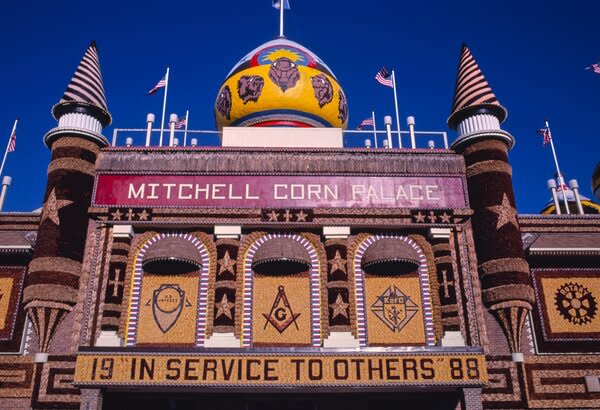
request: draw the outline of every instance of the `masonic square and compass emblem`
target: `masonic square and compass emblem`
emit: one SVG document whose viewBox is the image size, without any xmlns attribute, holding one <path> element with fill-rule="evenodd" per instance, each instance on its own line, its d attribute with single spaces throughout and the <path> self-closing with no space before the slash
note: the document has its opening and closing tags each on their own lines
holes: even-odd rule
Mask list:
<svg viewBox="0 0 600 410">
<path fill-rule="evenodd" d="M 192 307 L 191 303 L 186 299 L 184 290 L 178 284 L 161 284 L 158 288 L 153 291 L 152 301 L 148 300 L 146 306 L 152 304 L 152 310 L 155 321 L 161 332 L 166 333 L 175 325 L 185 307 Z"/>
<path fill-rule="evenodd" d="M 301 315 L 298 313 L 294 313 L 286 295 L 284 287 L 280 285 L 278 288 L 278 292 L 268 315 L 264 313 L 263 314 L 266 320 L 264 327 L 265 330 L 269 323 L 281 334 L 293 323 L 298 331 L 299 329 L 297 318 Z"/>
<path fill-rule="evenodd" d="M 371 307 L 372 312 L 393 332 L 400 332 L 413 317 L 415 316 L 419 309 L 417 305 L 406 295 L 394 285 L 387 287 L 384 293 L 377 297 L 376 301 Z"/>
</svg>

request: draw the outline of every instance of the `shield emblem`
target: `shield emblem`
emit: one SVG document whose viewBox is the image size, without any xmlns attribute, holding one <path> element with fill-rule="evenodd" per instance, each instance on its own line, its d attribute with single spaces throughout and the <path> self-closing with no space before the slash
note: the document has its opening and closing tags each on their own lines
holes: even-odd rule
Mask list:
<svg viewBox="0 0 600 410">
<path fill-rule="evenodd" d="M 392 285 L 386 289 L 386 291 L 378 297 L 371 307 L 372 312 L 393 332 L 400 332 L 411 319 L 415 316 L 418 311 L 418 307 L 411 299 L 395 286 Z"/>
<path fill-rule="evenodd" d="M 185 301 L 185 291 L 176 284 L 162 284 L 159 288 L 154 290 L 153 295 L 152 308 L 155 321 L 160 330 L 164 333 L 168 332 L 176 323 L 183 309 Z"/>
</svg>

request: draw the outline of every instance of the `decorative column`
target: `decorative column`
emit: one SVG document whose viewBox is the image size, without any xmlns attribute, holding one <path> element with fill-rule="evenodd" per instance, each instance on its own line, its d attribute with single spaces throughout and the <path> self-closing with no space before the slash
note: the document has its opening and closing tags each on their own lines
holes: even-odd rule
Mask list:
<svg viewBox="0 0 600 410">
<path fill-rule="evenodd" d="M 95 345 L 98 346 L 122 346 L 122 340 L 118 335 L 119 323 L 121 315 L 124 289 L 124 281 L 126 276 L 128 257 L 133 235 L 133 227 L 130 225 L 115 225 L 112 229 L 113 239 L 110 259 L 109 264 L 108 279 L 105 289 L 104 301 L 101 324 L 101 331 Z"/>
<path fill-rule="evenodd" d="M 501 106 L 467 46 L 463 44 L 460 59 L 452 112 L 448 120 L 448 125 L 458 131 L 458 137 L 451 147 L 465 157 L 470 204 L 474 212 L 472 219 L 473 232 L 483 295 L 483 303 L 495 314 L 507 337 L 509 346 L 516 361 L 520 358 L 520 334 L 527 314 L 535 300 L 529 277 L 529 266 L 524 257 L 512 183 L 512 170 L 508 160 L 508 151 L 514 144 L 514 138 L 499 127 L 507 116 L 507 111 Z"/>
<path fill-rule="evenodd" d="M 76 303 L 88 221 L 88 215 L 94 180 L 96 158 L 101 148 L 108 145 L 107 139 L 99 133 L 112 121 L 106 104 L 96 45 L 93 41 L 86 51 L 63 97 L 53 108 L 53 117 L 58 120 L 58 126 L 45 134 L 44 141 L 51 151 L 51 161 L 48 168 L 48 178 L 38 235 L 38 240 L 29 269 L 23 300 L 24 305 L 38 335 L 40 353 L 47 353 L 53 334 L 60 323 Z"/>
<path fill-rule="evenodd" d="M 462 336 L 460 329 L 459 307 L 457 297 L 457 282 L 454 271 L 452 251 L 450 241 L 452 231 L 448 228 L 430 228 L 429 235 L 429 239 L 434 255 L 438 284 L 438 291 L 441 308 L 441 315 L 443 331 L 442 345 L 447 346 L 464 346 L 465 342 Z"/>
</svg>

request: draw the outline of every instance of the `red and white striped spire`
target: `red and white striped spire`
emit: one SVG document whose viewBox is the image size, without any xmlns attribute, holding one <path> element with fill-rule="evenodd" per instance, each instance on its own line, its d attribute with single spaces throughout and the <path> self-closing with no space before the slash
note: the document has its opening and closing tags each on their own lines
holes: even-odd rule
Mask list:
<svg viewBox="0 0 600 410">
<path fill-rule="evenodd" d="M 486 113 L 491 114 L 496 117 L 499 123 L 503 122 L 507 116 L 507 111 L 499 102 L 467 45 L 463 43 L 461 49 L 457 77 L 453 102 L 451 110 L 451 114 L 448 120 L 448 125 L 455 130 L 464 119 L 478 113 Z"/>
<path fill-rule="evenodd" d="M 103 127 L 111 123 L 111 118 L 107 106 L 100 67 L 98 52 L 95 41 L 92 41 L 85 53 L 63 95 L 59 102 L 53 108 L 54 117 L 58 119 L 65 114 L 76 112 L 85 112 L 100 121 Z"/>
</svg>

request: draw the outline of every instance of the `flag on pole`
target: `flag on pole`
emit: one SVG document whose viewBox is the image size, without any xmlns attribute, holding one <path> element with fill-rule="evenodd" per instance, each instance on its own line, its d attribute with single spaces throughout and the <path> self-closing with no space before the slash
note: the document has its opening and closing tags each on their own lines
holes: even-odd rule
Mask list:
<svg viewBox="0 0 600 410">
<path fill-rule="evenodd" d="M 11 135 L 9 139 L 8 152 L 14 152 L 16 148 L 16 129 Z"/>
<path fill-rule="evenodd" d="M 552 139 L 549 128 L 542 128 L 537 130 L 537 134 L 543 137 L 543 144 L 544 146 L 548 144 L 551 140 Z"/>
<path fill-rule="evenodd" d="M 569 190 L 568 186 L 563 182 L 560 182 L 560 183 L 557 188 L 557 191 L 560 192 L 568 192 Z"/>
<path fill-rule="evenodd" d="M 586 67 L 586 70 L 592 70 L 594 73 L 599 74 L 600 74 L 600 62 L 592 64 L 590 66 Z"/>
<path fill-rule="evenodd" d="M 272 0 L 272 6 L 277 9 L 279 9 L 281 5 L 281 0 Z M 283 0 L 284 8 L 284 10 L 288 10 L 291 8 L 290 5 L 289 0 Z"/>
<path fill-rule="evenodd" d="M 148 95 L 153 95 L 160 89 L 165 87 L 166 85 L 166 80 L 164 76 L 155 86 L 148 91 Z"/>
<path fill-rule="evenodd" d="M 373 120 L 372 118 L 368 118 L 366 119 L 365 119 L 359 124 L 357 128 L 358 130 L 362 130 L 365 126 L 373 126 L 374 124 Z"/>
<path fill-rule="evenodd" d="M 175 124 L 175 128 L 178 129 L 184 128 L 186 126 L 186 122 L 187 122 L 185 117 L 180 117 L 182 118 L 178 118 L 177 122 Z"/>
<path fill-rule="evenodd" d="M 393 82 L 391 78 L 391 73 L 389 73 L 385 67 L 382 67 L 377 73 L 375 77 L 376 81 L 385 86 L 393 88 Z"/>
</svg>

